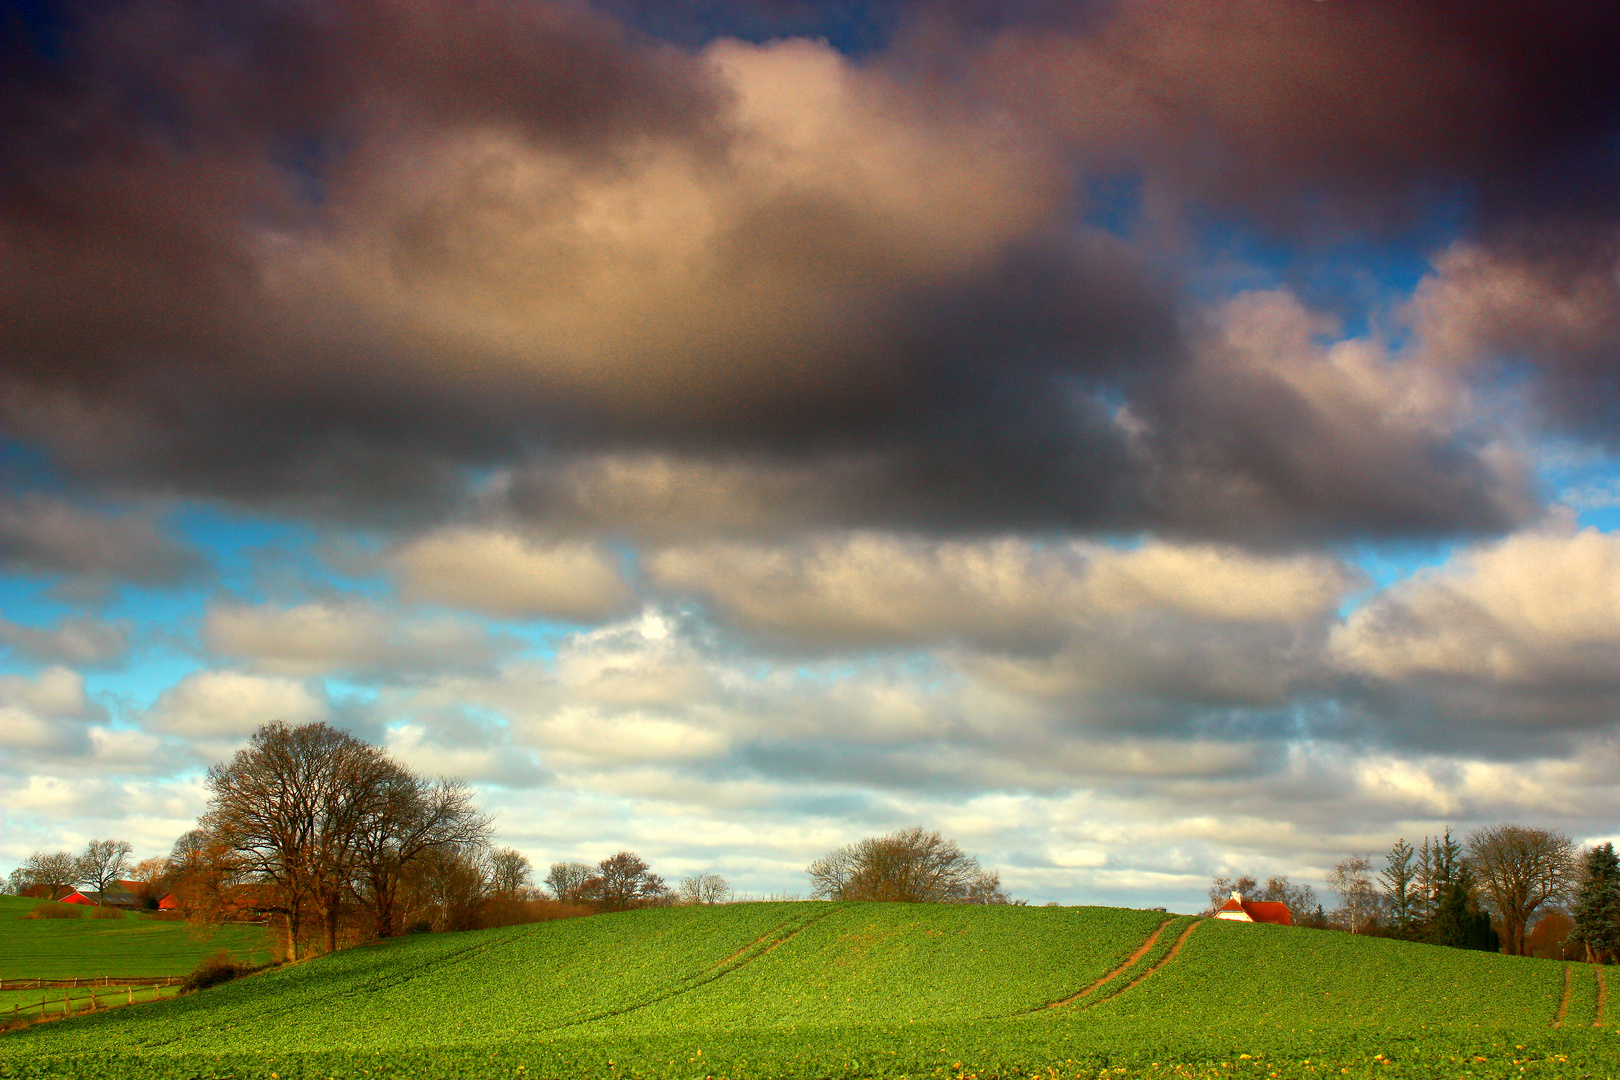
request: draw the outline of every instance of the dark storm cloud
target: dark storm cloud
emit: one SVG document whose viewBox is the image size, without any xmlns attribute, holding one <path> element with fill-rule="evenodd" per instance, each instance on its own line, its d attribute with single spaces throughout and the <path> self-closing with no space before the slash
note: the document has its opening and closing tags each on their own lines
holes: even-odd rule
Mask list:
<svg viewBox="0 0 1620 1080">
<path fill-rule="evenodd" d="M 1465 0 L 1303 3 L 1267 0 L 1118 0 L 1070 6 L 1067 20 L 1047 8 L 1034 25 L 1004 25 L 986 40 L 952 40 L 940 51 L 937 18 L 914 48 L 924 64 L 936 56 L 940 75 L 1033 112 L 1052 130 L 1093 156 L 1092 169 L 1137 172 L 1207 207 L 1236 209 L 1302 235 L 1346 225 L 1397 224 L 1443 200 L 1469 207 L 1485 224 L 1566 213 L 1582 207 L 1612 210 L 1617 175 L 1611 142 L 1620 113 L 1620 76 L 1611 60 L 1620 46 L 1620 16 L 1610 4 L 1519 1 L 1480 5 Z M 956 10 L 979 14 L 979 27 L 1000 5 L 967 3 L 916 6 L 926 16 Z"/>
<path fill-rule="evenodd" d="M 539 459 L 511 488 L 521 510 L 587 525 L 636 528 L 646 500 L 617 514 L 572 479 L 617 460 L 668 461 L 676 489 L 694 469 L 798 478 L 802 524 L 898 526 L 940 532 L 1027 528 L 1142 530 L 1277 543 L 1350 534 L 1494 532 L 1534 511 L 1519 474 L 1456 424 L 1392 424 L 1378 400 L 1355 407 L 1259 367 L 1214 361 L 1189 320 L 1176 275 L 1072 224 L 1075 174 L 1132 173 L 1181 201 L 1267 211 L 1276 224 L 1312 231 L 1308 208 L 1331 206 L 1351 220 L 1385 220 L 1426 194 L 1470 198 L 1495 219 L 1529 215 L 1537 178 L 1563 163 L 1572 205 L 1603 179 L 1592 153 L 1615 96 L 1597 59 L 1616 22 L 1590 6 L 1560 8 L 1536 25 L 1519 4 L 1477 17 L 1454 5 L 1122 3 L 1087 7 L 1075 19 L 1043 4 L 986 19 L 973 3 L 872 9 L 895 47 L 860 66 L 813 42 L 712 43 L 701 54 L 658 43 L 582 6 L 498 0 L 458 7 L 422 0 L 376 0 L 338 8 L 267 0 L 215 14 L 180 2 L 133 0 L 78 9 L 57 56 L 17 63 L 7 78 L 0 178 L 0 317 L 7 322 L 0 423 L 87 477 L 353 517 L 446 516 L 461 502 L 465 472 Z M 665 509 L 708 495 L 665 488 Z"/>
</svg>

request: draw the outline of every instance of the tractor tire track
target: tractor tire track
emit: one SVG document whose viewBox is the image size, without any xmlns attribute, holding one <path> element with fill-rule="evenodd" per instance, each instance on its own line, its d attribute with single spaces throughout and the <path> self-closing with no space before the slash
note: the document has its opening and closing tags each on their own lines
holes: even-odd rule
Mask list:
<svg viewBox="0 0 1620 1080">
<path fill-rule="evenodd" d="M 1135 987 L 1176 958 L 1187 940 L 1195 930 L 1207 920 L 1203 919 L 1195 919 L 1181 932 L 1165 955 L 1138 976 L 1121 988 L 1089 1004 L 1092 1008 L 1104 1001 L 1111 1000 Z"/>
<path fill-rule="evenodd" d="M 1080 1000 L 1128 970 L 1137 963 L 1152 949 L 1168 926 L 1174 921 L 1174 917 L 1163 920 L 1152 932 L 1119 966 L 1099 978 L 1082 990 L 1065 998 L 1026 1010 L 1028 1012 L 1038 1012 L 1066 1006 Z"/>
<path fill-rule="evenodd" d="M 1604 978 L 1602 966 L 1594 965 L 1593 969 L 1597 980 L 1598 988 L 1593 1022 L 1592 1027 L 1602 1026 L 1606 1000 L 1606 984 Z"/>
<path fill-rule="evenodd" d="M 1563 985 L 1561 998 L 1557 1012 L 1551 1026 L 1556 1029 L 1561 1027 L 1567 1014 L 1571 995 L 1572 983 L 1572 970 L 1570 965 L 1565 963 L 1563 973 Z"/>
<path fill-rule="evenodd" d="M 550 1026 L 533 1029 L 540 1032 L 553 1032 L 627 1014 L 694 991 L 725 976 L 730 975 L 765 956 L 815 923 L 827 918 L 843 909 L 843 904 L 830 904 L 826 910 L 795 922 L 791 920 L 778 925 L 723 960 L 669 990 L 628 1005 L 605 1010 Z M 792 926 L 787 933 L 771 938 L 784 928 Z"/>
</svg>

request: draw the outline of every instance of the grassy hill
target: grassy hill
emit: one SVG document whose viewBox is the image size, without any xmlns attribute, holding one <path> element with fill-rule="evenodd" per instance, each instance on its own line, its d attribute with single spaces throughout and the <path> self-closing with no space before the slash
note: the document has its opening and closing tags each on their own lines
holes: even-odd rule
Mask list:
<svg viewBox="0 0 1620 1080">
<path fill-rule="evenodd" d="M 121 913 L 119 918 L 31 919 L 25 918 L 40 901 L 0 895 L 0 979 L 33 978 L 54 979 L 185 975 L 203 958 L 222 949 L 250 964 L 269 963 L 275 944 L 272 936 L 264 927 L 232 925 L 200 929 L 183 922 L 158 920 L 142 913 Z"/>
<path fill-rule="evenodd" d="M 184 998 L 47 1024 L 0 1036 L 0 1077 L 406 1076 L 727 1077 L 1041 1077 L 1410 1075 L 1575 1076 L 1620 1074 L 1620 1039 L 1607 1023 L 1596 971 L 1585 966 L 1472 953 L 1311 930 L 1231 924 L 1113 908 L 999 908 L 801 903 L 653 910 L 480 932 L 403 938 L 264 973 Z"/>
</svg>

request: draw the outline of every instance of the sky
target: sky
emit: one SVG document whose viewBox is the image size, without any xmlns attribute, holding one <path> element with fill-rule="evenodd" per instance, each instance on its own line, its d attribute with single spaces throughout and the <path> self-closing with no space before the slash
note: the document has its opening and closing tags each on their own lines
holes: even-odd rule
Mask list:
<svg viewBox="0 0 1620 1080">
<path fill-rule="evenodd" d="M 667 878 L 716 871 L 749 896 L 806 894 L 809 861 L 856 839 L 918 824 L 954 838 L 1028 901 L 1198 908 L 1213 875 L 1283 875 L 1319 888 L 1336 861 L 1410 839 L 1507 821 L 1556 829 L 1583 843 L 1620 840 L 1620 75 L 1620 9 L 1597 0 L 931 0 L 238 0 L 3 0 L 0 15 L 0 874 L 30 855 L 112 836 L 161 856 L 206 806 L 205 774 L 265 722 L 326 722 L 377 743 L 423 774 L 464 777 L 535 867 L 635 850 Z"/>
</svg>

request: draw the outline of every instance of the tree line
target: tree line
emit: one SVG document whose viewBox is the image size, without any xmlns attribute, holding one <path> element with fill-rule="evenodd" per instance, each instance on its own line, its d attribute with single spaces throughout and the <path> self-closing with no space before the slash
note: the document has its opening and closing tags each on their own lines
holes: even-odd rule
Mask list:
<svg viewBox="0 0 1620 1080">
<path fill-rule="evenodd" d="M 1483 827 L 1459 841 L 1448 827 L 1439 837 L 1423 837 L 1416 846 L 1400 838 L 1383 857 L 1383 867 L 1375 873 L 1369 856 L 1350 856 L 1336 865 L 1326 884 L 1342 901 L 1332 912 L 1326 911 L 1309 886 L 1294 886 L 1284 877 L 1270 879 L 1262 889 L 1253 878 L 1215 878 L 1210 890 L 1211 912 L 1234 891 L 1253 899 L 1286 902 L 1296 924 L 1396 937 L 1447 946 L 1530 955 L 1532 930 L 1540 918 L 1556 929 L 1551 944 L 1574 949 L 1592 961 L 1613 962 L 1620 953 L 1620 864 L 1610 843 L 1583 851 L 1562 832 L 1514 824 Z"/>
<path fill-rule="evenodd" d="M 286 957 L 293 960 L 317 944 L 329 952 L 343 943 L 432 930 L 458 930 L 667 903 L 717 903 L 730 899 L 731 887 L 716 873 L 694 874 L 671 888 L 634 852 L 622 851 L 595 864 L 554 863 L 542 889 L 533 882 L 533 867 L 522 853 L 493 844 L 492 818 L 477 808 L 464 781 L 419 776 L 376 747 L 327 725 L 271 723 L 258 729 L 232 759 L 207 770 L 209 800 L 197 827 L 178 838 L 168 856 L 131 864 L 129 842 L 92 840 L 84 853 L 36 852 L 8 877 L 5 891 L 51 899 L 64 888 L 88 884 L 105 893 L 121 880 L 135 882 L 138 900 L 151 909 L 169 894 L 186 917 L 204 923 L 240 918 L 275 918 L 284 930 Z"/>
</svg>

